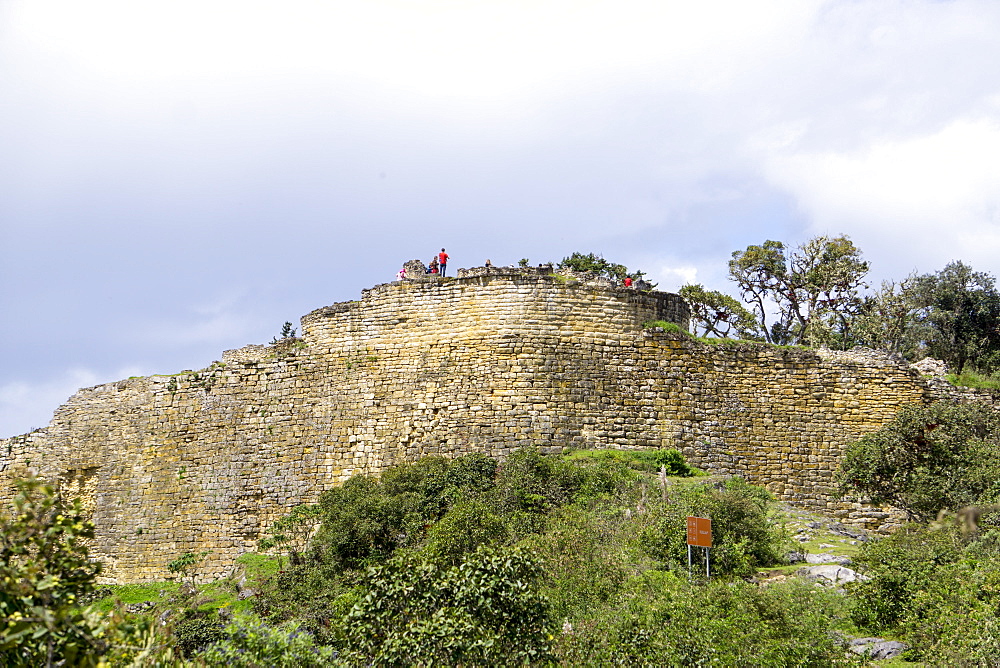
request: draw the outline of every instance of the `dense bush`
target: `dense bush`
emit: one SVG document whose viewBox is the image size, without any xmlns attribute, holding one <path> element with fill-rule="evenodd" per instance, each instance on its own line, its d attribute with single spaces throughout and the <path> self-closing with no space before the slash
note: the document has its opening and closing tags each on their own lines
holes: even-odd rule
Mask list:
<svg viewBox="0 0 1000 668">
<path fill-rule="evenodd" d="M 936 665 L 972 666 L 993 665 L 1000 654 L 1000 626 L 997 622 L 997 613 L 1000 609 L 1000 531 L 993 529 L 978 537 L 965 536 L 955 525 L 912 525 L 902 528 L 894 534 L 865 546 L 855 561 L 868 579 L 851 586 L 852 616 L 860 628 L 876 633 L 896 634 L 911 644 L 910 658 L 931 661 Z"/>
<path fill-rule="evenodd" d="M 536 559 L 522 552 L 514 550 L 496 552 L 480 548 L 453 566 L 404 557 L 396 558 L 368 572 L 365 594 L 344 619 L 345 652 L 360 665 L 517 665 L 550 661 L 550 633 L 547 601 L 538 592 L 537 582 L 542 572 Z"/>
<path fill-rule="evenodd" d="M 440 519 L 451 505 L 460 499 L 471 497 L 492 486 L 497 462 L 482 455 L 469 455 L 453 460 L 437 457 L 427 457 L 416 462 L 391 468 L 379 477 L 353 476 L 344 486 L 325 491 L 320 500 L 321 526 L 313 541 L 313 559 L 336 564 L 345 568 L 357 568 L 387 559 L 396 549 L 415 546 L 422 542 L 430 525 Z"/>
<path fill-rule="evenodd" d="M 562 663 L 570 665 L 680 666 L 685 665 L 766 666 L 814 666 L 839 665 L 844 662 L 844 650 L 833 631 L 840 603 L 836 595 L 807 584 L 792 582 L 763 587 L 742 582 L 713 581 L 707 584 L 692 584 L 670 573 L 648 571 L 627 584 L 630 594 L 618 607 L 601 609 L 573 623 L 566 622 L 557 643 L 557 652 Z"/>
<path fill-rule="evenodd" d="M 257 668 L 264 666 L 279 668 L 316 668 L 346 664 L 337 661 L 338 654 L 333 648 L 316 644 L 313 637 L 293 623 L 275 626 L 257 624 L 235 619 L 225 628 L 224 638 L 210 646 L 198 657 L 210 666 L 230 666 L 234 668 Z"/>
<path fill-rule="evenodd" d="M 191 615 L 175 623 L 173 627 L 173 635 L 177 642 L 178 647 L 186 657 L 191 657 L 211 644 L 223 638 L 224 634 L 223 630 L 225 626 L 214 614 L 203 613 Z"/>
<path fill-rule="evenodd" d="M 726 577 L 751 575 L 756 567 L 779 561 L 787 536 L 769 513 L 770 494 L 736 479 L 723 483 L 672 483 L 663 490 L 655 473 L 663 465 L 673 472 L 691 473 L 676 451 L 656 451 L 607 456 L 573 453 L 567 458 L 543 455 L 535 448 L 514 451 L 502 465 L 482 456 L 454 459 L 428 458 L 388 470 L 379 478 L 356 477 L 342 488 L 325 493 L 320 503 L 322 523 L 305 560 L 277 574 L 260 594 L 255 609 L 270 623 L 293 620 L 317 642 L 332 646 L 347 663 L 385 665 L 573 662 L 593 650 L 596 662 L 638 663 L 646 651 L 654 664 L 714 656 L 701 645 L 689 647 L 684 636 L 653 629 L 683 604 L 655 588 L 662 585 L 678 596 L 688 595 L 670 571 L 686 572 L 685 516 L 695 514 L 713 517 L 713 572 Z M 749 618 L 771 625 L 755 648 L 782 657 L 822 657 L 833 644 L 811 637 L 813 655 L 786 637 L 794 625 L 769 607 L 775 594 L 758 599 L 745 592 L 728 597 L 733 610 L 750 604 Z M 562 637 L 555 651 L 550 636 L 562 625 L 583 629 L 571 638 Z M 727 621 L 716 621 L 710 637 L 723 637 Z M 636 607 L 638 599 L 660 600 L 660 608 Z M 811 599 L 794 609 L 811 620 Z M 605 631 L 618 639 L 606 647 L 600 635 Z M 732 649 L 726 657 L 751 656 Z"/>
<path fill-rule="evenodd" d="M 839 474 L 841 493 L 865 497 L 875 503 L 888 503 L 906 510 L 912 519 L 931 520 L 943 509 L 954 510 L 964 505 L 996 501 L 1000 496 L 1000 416 L 989 405 L 940 401 L 928 406 L 911 406 L 903 409 L 892 422 L 848 447 Z"/>
<path fill-rule="evenodd" d="M 744 577 L 753 574 L 758 567 L 780 563 L 789 539 L 783 529 L 769 514 L 769 504 L 772 499 L 767 491 L 735 478 L 727 481 L 720 487 L 706 485 L 676 489 L 671 492 L 670 503 L 653 504 L 640 541 L 644 551 L 667 568 L 687 567 L 686 517 L 692 515 L 712 518 L 712 542 L 710 565 L 715 574 Z"/>
</svg>

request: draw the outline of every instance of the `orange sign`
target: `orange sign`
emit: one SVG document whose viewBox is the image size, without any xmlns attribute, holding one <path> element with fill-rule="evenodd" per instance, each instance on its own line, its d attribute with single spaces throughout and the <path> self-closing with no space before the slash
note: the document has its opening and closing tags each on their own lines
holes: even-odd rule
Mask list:
<svg viewBox="0 0 1000 668">
<path fill-rule="evenodd" d="M 707 548 L 712 546 L 712 542 L 711 519 L 689 516 L 687 518 L 687 544 Z"/>
</svg>

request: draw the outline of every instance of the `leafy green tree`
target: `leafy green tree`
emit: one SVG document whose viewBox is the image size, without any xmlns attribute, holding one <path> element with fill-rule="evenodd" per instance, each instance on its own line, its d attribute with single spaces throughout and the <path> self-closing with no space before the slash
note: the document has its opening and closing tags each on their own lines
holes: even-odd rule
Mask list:
<svg viewBox="0 0 1000 668">
<path fill-rule="evenodd" d="M 854 315 L 861 304 L 859 293 L 870 266 L 847 236 L 830 237 L 820 236 L 809 240 L 794 250 L 788 251 L 782 242 L 767 240 L 761 246 L 752 245 L 741 251 L 734 252 L 729 263 L 729 277 L 739 286 L 743 301 L 751 306 L 766 340 L 771 343 L 820 345 L 846 338 Z M 776 309 L 779 318 L 769 326 L 767 322 L 769 314 Z"/>
<path fill-rule="evenodd" d="M 843 349 L 855 345 L 861 345 L 902 355 L 909 359 L 918 355 L 927 329 L 917 321 L 918 304 L 914 290 L 915 275 L 901 281 L 884 281 L 878 290 L 864 298 L 854 318 L 849 339 L 844 341 Z"/>
<path fill-rule="evenodd" d="M 87 559 L 86 539 L 93 537 L 93 525 L 84 518 L 78 499 L 65 508 L 53 488 L 34 478 L 16 482 L 18 492 L 13 503 L 13 512 L 0 519 L 0 653 L 12 658 L 12 665 L 96 665 L 106 647 L 100 636 L 103 629 L 85 616 L 79 597 L 91 592 L 101 565 Z"/>
<path fill-rule="evenodd" d="M 393 467 L 379 476 L 354 476 L 342 486 L 323 492 L 319 504 L 322 523 L 312 542 L 313 557 L 346 568 L 357 568 L 389 558 L 396 549 L 416 546 L 422 543 L 431 524 L 440 519 L 455 502 L 492 487 L 498 464 L 484 455 L 468 455 L 451 460 L 441 457 L 426 457 L 416 462 Z"/>
<path fill-rule="evenodd" d="M 247 620 L 236 618 L 224 630 L 224 638 L 209 646 L 197 656 L 209 666 L 230 666 L 236 668 L 257 668 L 264 666 L 279 668 L 323 668 L 331 666 L 351 665 L 339 660 L 335 648 L 316 644 L 313 636 L 294 622 L 275 626 L 251 623 Z"/>
<path fill-rule="evenodd" d="M 274 337 L 270 343 L 272 344 L 276 344 L 288 338 L 295 338 L 297 335 L 297 330 L 290 321 L 286 321 L 283 325 L 279 335 Z"/>
<path fill-rule="evenodd" d="M 196 567 L 209 553 L 209 551 L 203 551 L 199 553 L 186 553 L 168 563 L 167 567 L 169 571 L 182 578 L 190 578 L 192 585 L 196 578 Z"/>
<path fill-rule="evenodd" d="M 568 268 L 580 272 L 593 273 L 605 276 L 614 280 L 621 281 L 628 275 L 628 269 L 624 265 L 613 263 L 594 253 L 583 254 L 575 251 L 573 254 L 563 259 L 559 264 L 559 268 Z"/>
<path fill-rule="evenodd" d="M 539 563 L 532 556 L 517 550 L 495 551 L 481 548 L 453 566 L 407 557 L 395 558 L 367 573 L 367 592 L 348 614 L 343 627 L 348 651 L 363 665 L 518 665 L 550 662 L 553 658 L 551 652 L 551 627 L 546 599 L 538 593 L 538 582 L 542 574 Z"/>
<path fill-rule="evenodd" d="M 259 540 L 258 545 L 262 551 L 266 551 L 279 546 L 286 546 L 293 561 L 297 559 L 299 555 L 305 548 L 308 540 L 316 528 L 320 520 L 320 507 L 315 504 L 300 504 L 293 507 L 286 515 L 275 522 L 271 527 L 269 536 Z"/>
<path fill-rule="evenodd" d="M 125 619 L 117 614 L 103 614 L 84 605 L 82 600 L 94 591 L 96 578 L 102 566 L 88 559 L 85 541 L 93 536 L 93 525 L 84 518 L 79 499 L 65 505 L 53 488 L 33 477 L 15 482 L 17 492 L 9 512 L 0 514 L 0 666 L 97 666 L 110 659 L 128 665 L 133 661 L 163 661 L 165 666 L 172 661 L 172 652 L 156 635 L 149 619 Z"/>
<path fill-rule="evenodd" d="M 600 255 L 592 253 L 584 254 L 575 251 L 572 255 L 564 258 L 559 264 L 559 268 L 565 268 L 584 273 L 592 273 L 606 277 L 616 282 L 622 282 L 627 276 L 636 281 L 642 280 L 646 273 L 641 271 L 631 271 L 624 265 L 611 262 L 607 260 Z M 651 287 L 655 287 L 654 283 Z"/>
<path fill-rule="evenodd" d="M 982 372 L 1000 367 L 1000 293 L 996 289 L 994 276 L 983 272 L 976 272 L 962 262 L 951 262 L 940 272 L 920 276 L 914 279 L 912 288 L 917 308 L 916 318 L 918 323 L 924 326 L 926 352 L 933 357 L 944 360 L 955 373 L 961 373 L 968 363 Z"/>
<path fill-rule="evenodd" d="M 966 505 L 996 501 L 1000 496 L 1000 416 L 987 404 L 940 401 L 927 406 L 909 406 L 900 411 L 892 422 L 847 447 L 838 475 L 841 494 L 861 497 L 873 503 L 886 503 L 904 509 L 912 519 L 930 520 L 943 509 L 954 510 Z"/>
<path fill-rule="evenodd" d="M 762 338 L 755 316 L 732 297 L 716 291 L 709 291 L 699 284 L 682 286 L 678 294 L 689 304 L 691 325 L 696 336 L 713 336 L 723 338 L 729 338 L 750 339 Z"/>
</svg>

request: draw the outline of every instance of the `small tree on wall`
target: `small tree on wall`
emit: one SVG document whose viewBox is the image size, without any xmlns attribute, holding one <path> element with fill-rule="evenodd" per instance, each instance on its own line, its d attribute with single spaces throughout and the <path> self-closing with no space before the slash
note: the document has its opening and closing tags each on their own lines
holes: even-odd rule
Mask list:
<svg viewBox="0 0 1000 668">
<path fill-rule="evenodd" d="M 282 340 L 289 338 L 295 338 L 297 334 L 297 330 L 293 326 L 292 322 L 286 321 L 283 325 L 280 334 L 272 339 L 271 344 L 279 343 Z"/>
<path fill-rule="evenodd" d="M 591 273 L 606 277 L 616 282 L 624 281 L 627 276 L 638 282 L 645 276 L 645 272 L 639 271 L 631 271 L 624 265 L 611 262 L 607 260 L 600 255 L 592 253 L 584 254 L 575 251 L 573 254 L 563 259 L 558 266 L 562 268 L 584 273 Z M 647 283 L 649 290 L 657 286 Z"/>
</svg>

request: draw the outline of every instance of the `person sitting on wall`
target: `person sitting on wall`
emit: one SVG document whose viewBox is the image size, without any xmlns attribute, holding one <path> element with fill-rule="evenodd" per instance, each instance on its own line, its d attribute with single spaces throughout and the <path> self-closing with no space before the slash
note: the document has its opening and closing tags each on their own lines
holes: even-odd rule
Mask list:
<svg viewBox="0 0 1000 668">
<path fill-rule="evenodd" d="M 436 258 L 433 258 L 430 262 L 426 271 L 427 274 L 431 274 L 435 275 L 438 274 L 438 263 Z"/>
<path fill-rule="evenodd" d="M 627 288 L 631 288 L 633 283 L 633 281 L 631 277 L 630 276 L 626 276 L 624 280 L 624 286 Z"/>
<path fill-rule="evenodd" d="M 397 280 L 404 280 L 406 277 L 406 272 L 405 265 L 404 267 L 400 269 L 397 273 Z"/>
<path fill-rule="evenodd" d="M 492 264 L 490 259 L 486 259 L 485 263 L 485 267 L 492 267 Z"/>
</svg>

